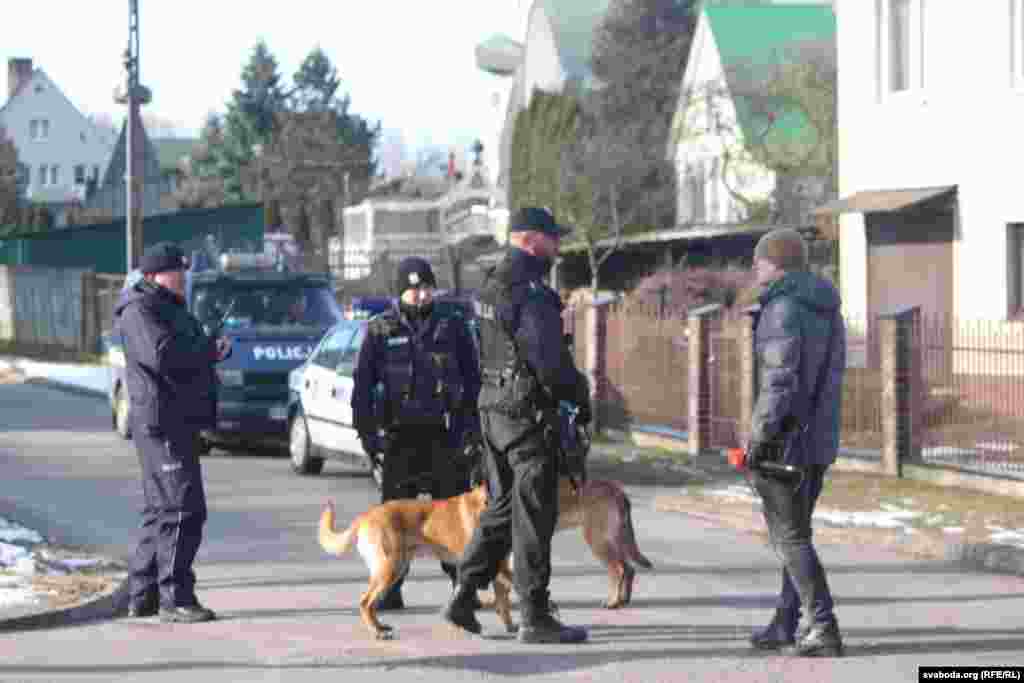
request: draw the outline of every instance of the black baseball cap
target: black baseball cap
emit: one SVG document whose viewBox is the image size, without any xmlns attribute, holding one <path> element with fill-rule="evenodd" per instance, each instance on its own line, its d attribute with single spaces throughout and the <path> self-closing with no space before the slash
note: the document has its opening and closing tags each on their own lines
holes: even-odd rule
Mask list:
<svg viewBox="0 0 1024 683">
<path fill-rule="evenodd" d="M 424 285 L 436 287 L 436 280 L 429 262 L 420 257 L 407 257 L 400 262 L 397 268 L 395 285 L 399 296 L 407 289 Z"/>
<path fill-rule="evenodd" d="M 557 224 L 549 209 L 536 207 L 524 207 L 515 212 L 510 219 L 509 226 L 509 232 L 535 231 L 543 233 L 555 238 L 559 238 L 572 232 L 571 228 Z"/>
</svg>

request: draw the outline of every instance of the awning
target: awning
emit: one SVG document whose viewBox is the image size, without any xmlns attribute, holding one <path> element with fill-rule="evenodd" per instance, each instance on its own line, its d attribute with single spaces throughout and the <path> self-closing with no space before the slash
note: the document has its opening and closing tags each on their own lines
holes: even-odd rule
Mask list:
<svg viewBox="0 0 1024 683">
<path fill-rule="evenodd" d="M 858 192 L 846 198 L 835 200 L 815 209 L 812 213 L 817 216 L 826 216 L 854 212 L 864 213 L 900 211 L 927 201 L 956 191 L 957 185 L 925 188 L 915 188 L 891 190 L 878 190 Z"/>
</svg>

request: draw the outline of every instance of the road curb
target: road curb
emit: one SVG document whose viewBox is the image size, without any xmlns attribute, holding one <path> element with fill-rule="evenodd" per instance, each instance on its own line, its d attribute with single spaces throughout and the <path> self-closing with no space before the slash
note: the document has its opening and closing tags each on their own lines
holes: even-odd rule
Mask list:
<svg viewBox="0 0 1024 683">
<path fill-rule="evenodd" d="M 57 610 L 46 611 L 0 620 L 0 632 L 10 632 L 58 628 L 112 619 L 126 612 L 128 603 L 128 588 L 129 582 L 126 577 L 114 590 L 81 604 Z"/>
</svg>

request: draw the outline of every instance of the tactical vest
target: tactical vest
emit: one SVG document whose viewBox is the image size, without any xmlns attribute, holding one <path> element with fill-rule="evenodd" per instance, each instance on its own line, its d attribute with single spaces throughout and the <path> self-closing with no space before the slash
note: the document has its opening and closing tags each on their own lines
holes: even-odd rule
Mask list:
<svg viewBox="0 0 1024 683">
<path fill-rule="evenodd" d="M 435 316 L 425 322 L 426 329 L 413 330 L 396 311 L 387 311 L 370 320 L 368 331 L 380 344 L 381 354 L 379 376 L 383 378 L 380 425 L 390 428 L 408 426 L 449 426 L 450 416 L 462 400 L 463 384 L 457 353 L 457 333 L 455 328 L 461 321 L 447 317 Z"/>
<path fill-rule="evenodd" d="M 481 368 L 483 384 L 480 400 L 480 409 L 497 413 L 511 419 L 535 422 L 537 418 L 537 394 L 540 389 L 531 370 L 517 355 L 514 339 L 518 326 L 518 311 L 510 291 L 512 283 L 505 281 L 506 273 L 500 266 L 489 274 L 475 303 L 481 338 Z"/>
</svg>

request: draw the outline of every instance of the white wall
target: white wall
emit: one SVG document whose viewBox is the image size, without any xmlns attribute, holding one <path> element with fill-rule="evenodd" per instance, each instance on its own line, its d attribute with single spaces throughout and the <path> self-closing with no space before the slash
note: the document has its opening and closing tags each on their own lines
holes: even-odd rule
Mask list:
<svg viewBox="0 0 1024 683">
<path fill-rule="evenodd" d="M 1019 132 L 1024 116 L 1024 80 L 1013 75 L 1014 41 L 1024 53 L 1024 40 L 1011 35 L 1010 0 L 990 0 L 970 4 L 925 0 L 923 23 L 914 22 L 913 54 L 919 58 L 913 72 L 916 87 L 906 92 L 886 94 L 883 44 L 881 58 L 875 13 L 889 4 L 887 0 L 841 0 L 837 3 L 839 88 L 840 194 L 846 196 L 862 190 L 958 185 L 961 240 L 955 247 L 954 312 L 962 317 L 1001 319 L 1007 312 L 1006 223 L 1024 221 L 1024 197 L 1015 168 L 1024 151 L 1024 140 Z M 855 236 L 864 224 L 856 215 L 842 218 L 842 284 L 847 305 L 862 313 L 866 308 L 866 249 Z"/>
<path fill-rule="evenodd" d="M 0 122 L 17 145 L 19 162 L 28 166 L 30 171 L 29 196 L 41 189 L 45 192 L 45 199 L 53 201 L 59 196 L 66 198 L 72 193 L 74 182 L 74 167 L 79 164 L 86 165 L 87 177 L 91 176 L 96 165 L 99 169 L 99 178 L 102 178 L 116 142 L 114 133 L 94 125 L 80 113 L 43 72 L 37 69 L 32 78 L 6 106 L 0 114 Z M 45 119 L 49 121 L 49 134 L 46 140 L 32 140 L 30 136 L 30 122 L 34 119 Z M 50 185 L 50 179 L 40 188 L 40 166 L 60 166 L 57 186 Z"/>
<path fill-rule="evenodd" d="M 743 135 L 737 120 L 736 111 L 729 94 L 718 49 L 706 15 L 701 13 L 682 85 L 680 112 L 676 115 L 675 136 L 672 142 L 679 183 L 677 213 L 679 222 L 730 223 L 745 219 L 745 209 L 740 202 L 731 197 L 723 177 L 728 179 L 728 185 L 750 200 L 762 200 L 771 196 L 775 183 L 775 174 L 760 164 L 754 163 L 744 151 Z M 696 180 L 700 187 L 696 195 L 688 185 L 687 177 L 691 168 L 702 168 Z M 711 111 L 717 111 L 721 125 L 718 129 L 712 122 Z M 732 158 L 727 168 L 723 163 L 726 149 Z"/>
<path fill-rule="evenodd" d="M 560 92 L 565 82 L 565 74 L 560 61 L 550 22 L 543 8 L 535 5 L 529 16 L 523 63 L 523 81 L 522 106 L 527 108 L 532 93 L 535 88 L 545 91 Z"/>
</svg>

